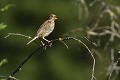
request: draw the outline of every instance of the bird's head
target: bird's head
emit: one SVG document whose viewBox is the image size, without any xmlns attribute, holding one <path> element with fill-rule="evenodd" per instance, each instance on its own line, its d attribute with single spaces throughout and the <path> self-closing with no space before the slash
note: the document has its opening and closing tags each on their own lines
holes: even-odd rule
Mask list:
<svg viewBox="0 0 120 80">
<path fill-rule="evenodd" d="M 53 14 L 51 14 L 49 18 L 55 20 L 57 19 L 57 16 Z"/>
</svg>

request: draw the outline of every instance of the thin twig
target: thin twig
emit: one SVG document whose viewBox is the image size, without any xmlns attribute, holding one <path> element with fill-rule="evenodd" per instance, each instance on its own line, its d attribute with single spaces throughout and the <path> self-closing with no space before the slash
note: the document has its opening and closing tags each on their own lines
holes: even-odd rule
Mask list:
<svg viewBox="0 0 120 80">
<path fill-rule="evenodd" d="M 108 75 L 106 80 L 110 80 L 111 78 L 111 76 L 113 72 L 117 66 L 118 63 L 120 59 L 119 57 L 118 60 L 114 63 L 112 64 L 110 72 Z"/>
<path fill-rule="evenodd" d="M 59 37 L 59 41 L 63 43 L 66 47 L 68 49 L 69 49 L 68 45 L 60 38 Z"/>
<path fill-rule="evenodd" d="M 98 45 L 94 42 L 90 41 L 87 37 L 84 37 L 87 41 L 91 43 L 95 46 L 97 47 Z"/>
<path fill-rule="evenodd" d="M 29 36 L 28 36 L 18 33 L 8 33 L 8 35 L 3 38 L 7 38 L 11 36 L 21 36 L 29 39 L 33 39 Z M 38 42 L 34 41 L 36 44 L 40 46 Z"/>
<path fill-rule="evenodd" d="M 48 43 L 44 43 L 46 44 L 42 45 L 39 47 L 28 56 L 17 68 L 18 69 L 14 70 L 7 80 L 15 80 L 17 79 L 13 76 L 19 71 L 20 71 L 24 64 L 37 52 L 40 48 L 44 48 L 45 45 L 46 47 L 50 45 Z M 52 43 L 58 41 L 62 41 L 63 43 L 63 41 L 72 39 L 73 40 L 78 41 L 78 42 L 83 44 L 87 49 L 91 55 L 93 59 L 93 64 L 92 71 L 92 75 L 91 80 L 92 80 L 96 79 L 94 75 L 95 63 L 95 59 L 92 53 L 89 48 L 88 48 L 86 44 L 85 44 L 80 40 L 76 38 L 72 37 L 69 37 L 65 38 L 60 38 L 52 40 L 51 41 Z M 69 47 L 66 45 L 65 43 L 66 47 Z"/>
<path fill-rule="evenodd" d="M 97 80 L 96 79 L 94 75 L 95 69 L 95 58 L 92 53 L 90 49 L 89 49 L 87 45 L 80 40 L 76 38 L 72 37 L 67 37 L 69 38 L 63 38 L 60 40 L 64 41 L 62 40 L 68 40 L 72 39 L 79 42 L 80 43 L 82 43 L 86 48 L 89 52 L 93 59 L 93 65 L 92 70 L 92 74 L 91 77 L 92 75 L 91 80 L 95 80 L 93 79 Z M 54 39 L 56 40 L 54 41 L 58 40 L 60 39 Z"/>
<path fill-rule="evenodd" d="M 92 69 L 92 73 L 91 77 L 92 75 L 91 80 L 95 80 L 94 79 L 96 80 L 95 75 L 94 77 L 95 67 L 95 58 L 92 53 L 90 49 L 89 49 L 87 45 L 80 40 L 76 38 L 71 37 L 71 39 L 75 40 L 83 44 L 89 52 L 93 59 L 93 65 Z"/>
<path fill-rule="evenodd" d="M 32 37 L 28 36 L 22 34 L 16 33 L 8 33 L 8 35 L 4 37 L 7 38 L 12 35 L 16 36 L 20 36 L 25 37 L 29 39 L 32 39 L 30 38 Z"/>
<path fill-rule="evenodd" d="M 8 76 L 0 76 L 0 78 L 6 78 Z"/>
</svg>

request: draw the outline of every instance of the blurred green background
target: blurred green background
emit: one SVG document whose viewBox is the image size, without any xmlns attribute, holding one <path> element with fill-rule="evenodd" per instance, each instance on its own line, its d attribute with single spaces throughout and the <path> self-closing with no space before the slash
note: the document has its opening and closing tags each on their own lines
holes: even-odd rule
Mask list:
<svg viewBox="0 0 120 80">
<path fill-rule="evenodd" d="M 65 37 L 70 36 L 86 36 L 84 32 L 79 32 L 76 31 L 71 34 L 69 32 L 75 29 L 80 28 L 84 28 L 97 12 L 99 7 L 99 5 L 94 6 L 89 8 L 89 16 L 86 20 L 85 18 L 85 14 L 86 14 L 81 8 L 81 16 L 79 16 L 79 11 L 77 4 L 76 4 L 78 0 L 0 0 L 0 8 L 2 8 L 7 5 L 9 4 L 13 4 L 16 6 L 11 7 L 7 10 L 3 12 L 0 12 L 0 22 L 5 24 L 8 26 L 4 29 L 0 31 L 0 60 L 7 58 L 9 62 L 1 67 L 0 68 L 0 75 L 8 75 L 13 72 L 22 61 L 31 53 L 38 47 L 34 42 L 26 46 L 26 43 L 30 40 L 26 38 L 19 36 L 11 36 L 5 39 L 4 37 L 9 33 L 18 33 L 33 37 L 35 36 L 36 32 L 41 24 L 46 20 L 47 20 L 50 14 L 52 13 L 56 14 L 58 18 L 56 21 L 56 25 L 54 31 L 46 38 L 49 39 L 54 39 L 65 36 Z M 81 44 L 79 45 L 76 41 L 70 40 L 69 41 L 65 41 L 68 45 L 70 49 L 68 50 L 61 42 L 57 42 L 52 45 L 52 47 L 47 48 L 47 50 L 40 49 L 23 67 L 21 71 L 20 71 L 15 75 L 17 79 L 24 80 L 90 80 L 91 76 L 91 72 L 92 68 L 93 60 L 91 56 L 85 47 Z M 95 55 L 96 60 L 95 75 L 97 79 L 98 80 L 106 80 L 106 75 L 107 67 L 109 66 L 110 62 L 110 54 L 108 54 L 109 50 L 105 51 L 101 48 L 98 50 L 101 52 L 100 57 L 96 56 Z M 107 0 L 106 2 L 109 4 L 116 5 L 120 6 L 120 1 L 118 0 Z M 82 41 L 92 48 L 94 47 L 88 42 L 84 39 L 81 38 Z M 102 23 L 105 24 L 109 24 L 109 21 L 105 19 L 106 20 L 103 19 Z M 85 0 L 88 7 L 90 2 L 92 2 L 92 0 Z M 119 40 L 115 43 L 119 44 Z M 118 49 L 118 51 L 120 47 L 119 45 Z M 119 80 L 119 77 L 116 79 Z M 104 39 L 103 42 L 104 44 Z"/>
</svg>

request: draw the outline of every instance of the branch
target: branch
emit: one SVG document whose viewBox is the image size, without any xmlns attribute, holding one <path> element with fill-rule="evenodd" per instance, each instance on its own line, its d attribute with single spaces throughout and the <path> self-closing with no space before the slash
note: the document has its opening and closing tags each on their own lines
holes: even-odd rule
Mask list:
<svg viewBox="0 0 120 80">
<path fill-rule="evenodd" d="M 80 40 L 76 38 L 72 37 L 69 37 L 65 38 L 61 38 L 55 39 L 50 41 L 50 43 L 55 43 L 53 42 L 61 41 L 68 49 L 68 46 L 62 41 L 69 40 L 74 40 L 84 45 L 89 52 L 93 59 L 93 64 L 92 71 L 91 80 L 92 80 L 96 79 L 94 75 L 95 67 L 95 59 L 92 53 L 86 44 L 84 43 Z M 13 76 L 19 71 L 20 71 L 24 64 L 35 54 L 38 50 L 42 48 L 47 48 L 45 47 L 50 46 L 49 43 L 45 43 L 44 45 L 41 45 L 27 57 L 17 68 L 17 69 L 13 71 L 11 75 L 9 76 L 7 80 L 18 80 Z"/>
<path fill-rule="evenodd" d="M 28 36 L 22 34 L 16 33 L 8 33 L 8 35 L 3 38 L 7 38 L 12 35 L 16 36 L 20 36 L 25 37 L 29 39 L 32 39 L 30 38 L 32 37 Z"/>
<path fill-rule="evenodd" d="M 13 71 L 11 75 L 9 76 L 7 80 L 15 80 L 17 79 L 13 76 L 19 71 L 20 71 L 23 66 L 35 53 L 41 48 L 43 47 L 41 46 L 39 47 L 28 56 L 17 68 L 17 69 Z"/>
<path fill-rule="evenodd" d="M 79 40 L 76 38 L 71 37 L 71 39 L 75 40 L 84 45 L 89 52 L 91 56 L 93 59 L 93 64 L 92 71 L 91 80 L 95 80 L 94 79 L 96 80 L 95 75 L 94 77 L 95 67 L 95 58 L 92 53 L 90 49 L 89 49 L 87 45 L 80 40 Z"/>
<path fill-rule="evenodd" d="M 80 40 L 76 38 L 72 37 L 67 37 L 69 38 L 64 38 L 62 39 L 61 37 L 60 40 L 64 41 L 65 40 L 70 40 L 71 39 L 77 41 L 85 46 L 87 50 L 88 50 L 90 54 L 93 59 L 93 64 L 92 71 L 92 75 L 90 76 L 92 76 L 91 79 L 91 80 L 95 80 L 93 79 L 97 80 L 96 79 L 94 75 L 95 69 L 95 58 L 92 53 L 90 49 L 89 49 L 87 45 Z M 57 41 L 60 39 L 55 39 L 56 40 L 51 40 L 53 41 Z"/>
<path fill-rule="evenodd" d="M 110 80 L 111 78 L 111 76 L 113 72 L 118 66 L 117 65 L 120 59 L 119 57 L 118 60 L 110 66 L 111 69 L 110 70 L 106 80 Z"/>
</svg>

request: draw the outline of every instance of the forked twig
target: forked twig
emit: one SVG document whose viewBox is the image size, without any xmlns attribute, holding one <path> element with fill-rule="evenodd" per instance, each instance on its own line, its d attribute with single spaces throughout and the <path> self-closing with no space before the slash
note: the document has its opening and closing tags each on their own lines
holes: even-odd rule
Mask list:
<svg viewBox="0 0 120 80">
<path fill-rule="evenodd" d="M 63 38 L 59 38 L 59 41 L 63 43 L 66 47 L 68 49 L 69 49 L 68 45 L 61 39 Z"/>
<path fill-rule="evenodd" d="M 86 44 L 84 43 L 80 40 L 76 38 L 72 37 L 69 37 L 65 38 L 60 38 L 52 40 L 51 39 L 51 43 L 59 41 L 63 43 L 67 48 L 68 50 L 69 48 L 65 42 L 63 41 L 67 40 L 71 40 L 70 39 L 77 41 L 85 46 L 91 55 L 93 59 L 93 64 L 92 71 L 92 75 L 91 80 L 92 80 L 96 79 L 94 75 L 95 65 L 95 59 L 92 53 Z M 22 66 L 34 55 L 39 49 L 44 48 L 44 46 L 46 46 L 46 47 L 50 45 L 47 43 L 46 43 L 43 45 L 41 45 L 27 57 L 17 68 L 17 69 L 14 70 L 10 76 L 9 75 L 7 80 L 17 80 L 14 76 L 17 72 L 21 70 Z M 12 33 L 8 34 L 9 35 L 5 37 L 9 37 L 11 35 L 20 35 L 21 37 L 21 35 L 25 37 L 27 37 L 27 36 L 20 34 L 12 34 L 14 33 L 10 34 Z"/>
<path fill-rule="evenodd" d="M 117 66 L 118 63 L 120 59 L 119 57 L 118 60 L 114 63 L 113 63 L 111 68 L 112 68 L 110 71 L 110 72 L 107 77 L 107 80 L 110 80 L 113 72 Z"/>
<path fill-rule="evenodd" d="M 82 37 L 84 38 L 89 42 L 93 44 L 93 45 L 97 47 L 98 45 L 94 42 L 90 41 L 87 37 Z"/>
<path fill-rule="evenodd" d="M 61 38 L 61 41 L 73 39 L 73 40 L 78 41 L 78 42 L 83 44 L 89 52 L 93 59 L 93 64 L 92 71 L 92 75 L 91 80 L 95 80 L 93 79 L 97 80 L 96 79 L 94 75 L 95 69 L 95 58 L 92 53 L 90 49 L 89 49 L 87 45 L 80 40 L 76 38 L 72 37 L 69 37 L 65 38 Z M 51 41 L 57 41 L 58 40 L 59 42 L 59 39 L 56 39 Z"/>
</svg>

